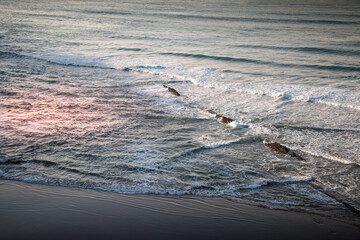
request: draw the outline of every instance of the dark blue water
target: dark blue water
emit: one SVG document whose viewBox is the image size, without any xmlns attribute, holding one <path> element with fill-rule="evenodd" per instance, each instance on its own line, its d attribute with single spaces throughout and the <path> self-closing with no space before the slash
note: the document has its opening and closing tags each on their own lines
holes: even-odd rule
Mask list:
<svg viewBox="0 0 360 240">
<path fill-rule="evenodd" d="M 334 217 L 356 218 L 360 205 L 359 179 L 360 175 L 360 81 L 360 4 L 355 1 L 335 2 L 293 1 L 129 1 L 27 1 L 0 1 L 0 178 L 43 184 L 88 188 L 123 193 L 161 194 L 215 196 L 246 200 L 251 204 L 281 209 L 307 211 Z M 266 145 L 270 142 L 276 142 L 296 153 L 297 157 L 277 152 Z M 223 123 L 214 113 L 232 118 L 231 124 Z M 173 96 L 163 84 L 177 90 L 181 96 Z"/>
</svg>

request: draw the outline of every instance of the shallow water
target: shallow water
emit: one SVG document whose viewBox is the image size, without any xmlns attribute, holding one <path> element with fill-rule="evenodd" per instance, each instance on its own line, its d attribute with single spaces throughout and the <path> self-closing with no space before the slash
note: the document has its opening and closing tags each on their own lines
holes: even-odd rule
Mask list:
<svg viewBox="0 0 360 240">
<path fill-rule="evenodd" d="M 355 1 L 346 1 L 340 5 L 332 2 L 222 1 L 138 1 L 118 2 L 109 0 L 101 3 L 78 1 L 2 1 L 0 11 L 0 178 L 45 184 L 88 188 L 122 193 L 189 194 L 204 196 L 222 196 L 234 199 L 245 199 L 254 204 L 275 208 L 308 211 L 331 216 L 352 218 L 360 209 L 359 179 L 360 175 L 360 84 L 359 80 L 360 44 L 360 5 Z M 273 151 L 264 142 L 277 142 L 301 155 L 302 160 Z M 224 124 L 206 110 L 234 119 L 230 125 Z M 176 89 L 180 93 L 179 97 L 172 95 L 162 84 Z"/>
</svg>

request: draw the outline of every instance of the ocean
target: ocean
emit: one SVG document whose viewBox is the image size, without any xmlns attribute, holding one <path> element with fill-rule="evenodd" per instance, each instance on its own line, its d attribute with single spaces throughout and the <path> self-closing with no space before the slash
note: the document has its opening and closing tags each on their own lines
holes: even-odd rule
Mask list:
<svg viewBox="0 0 360 240">
<path fill-rule="evenodd" d="M 233 201 L 245 201 L 250 204 L 275 209 L 309 212 L 341 219 L 359 219 L 360 197 L 360 2 L 355 0 L 337 1 L 260 1 L 230 0 L 188 1 L 182 0 L 160 1 L 156 0 L 120 1 L 110 0 L 98 1 L 0 0 L 0 179 L 58 186 L 75 187 L 129 194 L 147 194 L 194 195 L 204 197 L 223 197 Z M 177 91 L 180 96 L 172 95 L 171 89 Z M 282 149 L 272 149 L 273 144 Z"/>
</svg>

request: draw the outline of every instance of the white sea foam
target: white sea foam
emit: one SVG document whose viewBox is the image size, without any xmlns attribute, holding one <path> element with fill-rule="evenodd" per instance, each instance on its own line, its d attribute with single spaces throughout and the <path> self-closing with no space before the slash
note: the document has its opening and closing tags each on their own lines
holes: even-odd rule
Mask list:
<svg viewBox="0 0 360 240">
<path fill-rule="evenodd" d="M 207 145 L 204 146 L 205 149 L 213 149 L 218 148 L 220 147 L 229 145 L 240 142 L 240 141 L 244 139 L 242 138 L 238 138 L 240 139 L 225 141 L 220 141 L 215 143 L 211 143 Z"/>
<path fill-rule="evenodd" d="M 235 191 L 243 189 L 255 189 L 260 188 L 267 185 L 272 184 L 292 184 L 304 182 L 308 182 L 313 180 L 313 177 L 310 176 L 311 177 L 288 178 L 281 180 L 266 180 L 259 182 L 246 185 L 235 188 L 235 189 L 232 190 Z"/>
<path fill-rule="evenodd" d="M 189 79 L 196 85 L 209 88 L 220 88 L 225 90 L 248 94 L 260 95 L 264 95 L 272 97 L 305 102 L 316 102 L 335 106 L 352 108 L 360 111 L 360 94 L 357 92 L 349 90 L 338 89 L 327 87 L 315 87 L 296 85 L 278 84 L 257 82 L 259 83 L 228 83 L 194 79 Z"/>
<path fill-rule="evenodd" d="M 25 56 L 33 57 L 39 59 L 45 60 L 49 62 L 64 65 L 80 66 L 85 67 L 90 67 L 109 68 L 113 68 L 107 64 L 108 59 L 113 57 L 96 57 L 92 56 L 74 55 L 49 54 L 43 54 L 41 55 L 27 55 Z"/>
<path fill-rule="evenodd" d="M 357 92 L 349 90 L 339 89 L 328 87 L 314 87 L 298 85 L 278 84 L 264 82 L 246 83 L 229 83 L 216 81 L 221 78 L 217 70 L 212 68 L 207 68 L 187 69 L 183 67 L 175 67 L 172 66 L 164 68 L 155 68 L 153 67 L 145 69 L 134 68 L 138 71 L 154 74 L 191 82 L 196 85 L 207 88 L 216 88 L 241 93 L 257 95 L 264 95 L 276 98 L 282 98 L 287 100 L 291 100 L 303 102 L 316 102 L 339 107 L 345 107 L 360 110 L 360 94 Z"/>
<path fill-rule="evenodd" d="M 284 202 L 276 200 L 263 199 L 257 198 L 253 198 L 253 200 L 264 202 L 276 205 L 280 205 L 297 206 L 310 206 L 310 204 L 303 204 L 287 201 Z"/>
<path fill-rule="evenodd" d="M 184 81 L 189 81 L 196 85 L 207 88 L 216 88 L 241 93 L 259 95 L 264 95 L 272 97 L 304 102 L 316 102 L 334 106 L 352 108 L 360 111 L 360 93 L 355 91 L 326 87 L 317 87 L 300 85 L 278 84 L 266 82 L 241 83 L 227 82 L 220 73 L 220 70 L 213 68 L 205 68 L 197 67 L 189 68 L 177 63 L 173 63 L 160 59 L 150 59 L 138 57 L 125 57 L 117 55 L 99 57 L 89 56 L 78 56 L 50 54 L 34 55 L 34 57 L 46 60 L 54 63 L 68 65 L 109 68 L 121 70 L 125 69 L 145 73 L 176 79 Z"/>
<path fill-rule="evenodd" d="M 302 149 L 301 151 L 313 156 L 316 157 L 324 158 L 330 160 L 338 162 L 345 164 L 355 164 L 359 165 L 359 163 L 356 163 L 350 160 L 338 157 L 335 156 L 327 153 L 320 150 L 306 149 Z"/>
<path fill-rule="evenodd" d="M 247 128 L 250 126 L 246 124 L 245 125 L 242 121 L 236 120 L 233 121 L 228 124 L 228 125 L 234 128 Z"/>
<path fill-rule="evenodd" d="M 309 127 L 309 129 L 319 130 L 330 131 L 345 132 L 360 132 L 360 129 L 356 129 L 342 128 L 332 128 L 316 127 Z"/>
<path fill-rule="evenodd" d="M 278 134 L 277 131 L 269 127 L 254 123 L 251 123 L 247 126 L 249 126 L 249 130 L 248 134 L 256 135 L 259 136 L 276 135 Z"/>
</svg>

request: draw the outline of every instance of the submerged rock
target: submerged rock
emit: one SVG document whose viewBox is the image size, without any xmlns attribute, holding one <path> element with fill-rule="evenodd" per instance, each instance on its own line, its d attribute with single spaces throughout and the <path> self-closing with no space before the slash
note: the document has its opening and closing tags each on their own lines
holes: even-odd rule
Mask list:
<svg viewBox="0 0 360 240">
<path fill-rule="evenodd" d="M 162 86 L 165 88 L 167 88 L 170 93 L 176 96 L 180 96 L 180 94 L 173 88 L 169 87 L 165 85 Z"/>
<path fill-rule="evenodd" d="M 233 119 L 220 115 L 216 114 L 216 116 L 214 116 L 222 122 L 226 124 L 228 124 L 234 121 Z"/>
<path fill-rule="evenodd" d="M 289 155 L 289 156 L 297 158 L 299 160 L 303 160 L 303 158 L 297 154 L 292 150 L 278 143 L 274 142 L 268 143 L 270 142 L 264 142 L 266 145 L 276 152 Z"/>
<path fill-rule="evenodd" d="M 220 115 L 211 110 L 206 110 L 208 113 L 213 114 L 214 114 L 217 119 L 218 119 L 223 123 L 228 124 L 234 121 L 233 119 L 226 117 L 222 115 Z"/>
</svg>

